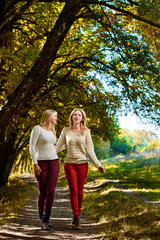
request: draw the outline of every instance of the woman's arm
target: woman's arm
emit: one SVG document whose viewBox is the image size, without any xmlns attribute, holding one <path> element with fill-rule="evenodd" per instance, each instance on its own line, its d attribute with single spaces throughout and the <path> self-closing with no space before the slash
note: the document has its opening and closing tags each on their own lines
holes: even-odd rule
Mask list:
<svg viewBox="0 0 160 240">
<path fill-rule="evenodd" d="M 95 153 L 94 148 L 93 142 L 91 137 L 90 130 L 87 130 L 86 139 L 85 143 L 86 145 L 86 151 L 90 159 L 95 167 L 98 168 L 101 173 L 105 173 L 105 171 L 101 164 L 97 158 Z"/>
<path fill-rule="evenodd" d="M 29 149 L 30 154 L 34 165 L 37 164 L 37 160 L 36 147 L 37 141 L 39 137 L 40 133 L 40 131 L 37 126 L 35 126 L 32 131 L 30 136 Z"/>
<path fill-rule="evenodd" d="M 31 156 L 34 166 L 34 171 L 37 176 L 39 176 L 42 171 L 40 167 L 37 162 L 36 146 L 38 138 L 39 138 L 40 132 L 37 126 L 35 126 L 32 131 L 31 133 L 30 140 L 29 149 Z"/>
<path fill-rule="evenodd" d="M 66 146 L 66 141 L 64 129 L 63 129 L 55 146 L 55 148 L 57 153 L 67 148 L 66 147 L 65 144 Z"/>
</svg>

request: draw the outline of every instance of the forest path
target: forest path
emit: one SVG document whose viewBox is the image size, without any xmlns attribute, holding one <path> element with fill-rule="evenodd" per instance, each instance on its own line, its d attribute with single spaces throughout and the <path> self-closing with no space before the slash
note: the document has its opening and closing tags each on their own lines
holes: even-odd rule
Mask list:
<svg viewBox="0 0 160 240">
<path fill-rule="evenodd" d="M 92 240 L 91 239 L 97 240 L 101 240 L 104 238 L 96 233 L 96 224 L 87 221 L 82 214 L 81 218 L 82 224 L 82 230 L 73 230 L 70 225 L 72 218 L 72 214 L 69 197 L 69 193 L 67 188 L 57 187 L 55 197 L 55 201 L 52 209 L 51 222 L 53 225 L 53 229 L 50 229 L 50 231 L 45 231 L 41 230 L 41 225 L 38 216 L 37 203 L 38 189 L 32 200 L 28 202 L 26 206 L 21 211 L 18 218 L 17 218 L 11 223 L 0 226 L 0 239 L 7 240 L 14 240 L 12 239 L 21 240 L 53 240 L 66 239 L 64 240 L 73 239 L 75 240 L 82 239 Z M 36 186 L 37 184 L 34 176 L 30 175 L 25 175 L 27 176 L 23 176 L 24 181 L 32 185 Z"/>
<path fill-rule="evenodd" d="M 57 240 L 62 239 L 67 240 L 72 239 L 76 240 L 80 239 L 93 240 L 101 240 L 105 239 L 101 235 L 96 233 L 96 229 L 99 224 L 95 224 L 90 222 L 84 218 L 83 213 L 81 217 L 82 221 L 82 230 L 73 230 L 70 225 L 72 218 L 72 213 L 70 205 L 69 195 L 68 188 L 56 187 L 55 201 L 52 210 L 51 221 L 53 225 L 53 229 L 51 229 L 48 232 L 41 230 L 41 225 L 38 216 L 37 204 L 38 190 L 34 196 L 21 211 L 18 218 L 15 219 L 14 222 L 3 225 L 0 228 L 0 239 L 7 240 L 48 240 L 55 239 Z M 142 200 L 146 203 L 151 203 L 155 205 L 160 205 L 160 201 L 151 201 L 139 195 L 131 190 L 126 189 L 118 180 L 112 180 L 106 179 L 105 181 L 111 182 L 118 190 L 125 193 L 138 198 Z M 34 176 L 30 175 L 24 175 L 23 178 L 24 181 L 32 185 L 37 186 L 37 184 Z M 85 185 L 85 191 L 89 191 L 97 187 L 95 184 L 91 183 L 89 185 Z"/>
</svg>

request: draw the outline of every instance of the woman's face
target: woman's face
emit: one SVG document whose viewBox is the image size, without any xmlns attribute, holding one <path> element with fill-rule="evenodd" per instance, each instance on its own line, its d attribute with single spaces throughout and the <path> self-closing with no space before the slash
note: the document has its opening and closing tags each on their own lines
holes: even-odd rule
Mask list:
<svg viewBox="0 0 160 240">
<path fill-rule="evenodd" d="M 49 119 L 49 120 L 51 123 L 52 124 L 56 125 L 58 119 L 57 114 L 57 112 L 54 112 Z"/>
<path fill-rule="evenodd" d="M 72 116 L 73 124 L 75 123 L 78 124 L 83 120 L 83 117 L 81 111 L 78 110 L 74 112 Z"/>
</svg>

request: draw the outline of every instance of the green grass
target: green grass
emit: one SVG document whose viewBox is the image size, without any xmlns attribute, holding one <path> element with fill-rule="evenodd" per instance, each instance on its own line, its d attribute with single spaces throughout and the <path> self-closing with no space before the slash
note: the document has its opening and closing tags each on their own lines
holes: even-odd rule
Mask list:
<svg viewBox="0 0 160 240">
<path fill-rule="evenodd" d="M 125 160 L 120 160 L 113 164 L 109 162 L 110 163 L 103 164 L 106 170 L 106 174 L 102 176 L 98 171 L 90 171 L 88 174 L 88 182 L 93 180 L 97 178 L 110 179 L 118 180 L 122 183 L 125 188 L 132 190 L 136 192 L 142 196 L 144 196 L 150 199 L 151 200 L 159 200 L 160 198 L 160 160 L 156 157 L 148 159 L 144 158 L 140 158 Z"/>
<path fill-rule="evenodd" d="M 18 215 L 20 210 L 21 210 L 32 197 L 36 190 L 36 187 L 33 186 L 29 184 L 26 184 L 24 181 L 17 177 L 11 177 L 7 185 L 2 187 L 0 190 L 0 225 L 13 221 Z"/>
<path fill-rule="evenodd" d="M 97 223 L 97 229 L 104 237 L 104 239 L 112 239 L 116 240 L 121 239 L 159 239 L 160 230 L 159 226 L 160 222 L 160 208 L 154 206 L 150 204 L 144 204 L 142 200 L 136 198 L 122 193 L 115 189 L 110 187 L 105 191 L 101 190 L 94 192 L 89 192 L 84 194 L 83 211 L 85 214 L 92 222 Z"/>
<path fill-rule="evenodd" d="M 126 240 L 143 239 L 148 240 L 153 239 L 160 240 L 160 207 L 152 204 L 145 203 L 140 199 L 126 194 L 117 189 L 116 186 L 112 180 L 119 180 L 125 188 L 135 191 L 141 196 L 144 196 L 152 200 L 160 200 L 160 172 L 159 159 L 155 157 L 155 158 L 146 159 L 141 157 L 136 159 L 120 160 L 116 162 L 106 162 L 104 165 L 106 170 L 106 174 L 101 174 L 91 166 L 88 175 L 86 184 L 88 185 L 84 191 L 83 211 L 88 218 L 97 224 L 98 231 L 104 236 L 104 239 L 121 240 Z"/>
</svg>

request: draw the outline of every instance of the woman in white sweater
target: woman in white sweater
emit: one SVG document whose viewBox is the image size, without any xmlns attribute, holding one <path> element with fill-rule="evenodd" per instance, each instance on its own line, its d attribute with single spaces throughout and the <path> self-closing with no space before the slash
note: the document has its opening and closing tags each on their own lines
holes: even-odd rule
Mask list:
<svg viewBox="0 0 160 240">
<path fill-rule="evenodd" d="M 74 109 L 70 115 L 70 127 L 65 127 L 62 131 L 58 141 L 55 148 L 56 148 L 57 154 L 65 144 L 67 148 L 67 153 L 64 162 L 64 168 L 69 187 L 70 191 L 70 199 L 73 215 L 72 227 L 77 230 L 81 229 L 80 219 L 80 215 L 83 198 L 83 190 L 85 181 L 87 176 L 88 168 L 88 159 L 87 155 L 88 155 L 94 166 L 99 169 L 100 173 L 105 173 L 104 169 L 101 165 L 96 156 L 94 150 L 94 148 L 91 136 L 90 131 L 86 126 L 86 119 L 85 112 L 81 109 Z"/>
<path fill-rule="evenodd" d="M 39 190 L 38 205 L 39 212 L 39 216 L 42 222 L 42 230 L 48 230 L 51 226 L 49 221 L 54 200 L 54 194 L 57 181 L 59 173 L 59 160 L 54 146 L 56 143 L 56 136 L 55 127 L 57 120 L 57 112 L 53 110 L 46 110 L 43 114 L 41 120 L 40 125 L 34 126 L 34 127 L 31 133 L 30 140 L 30 144 L 29 148 L 31 156 L 34 166 L 34 170 Z"/>
</svg>

